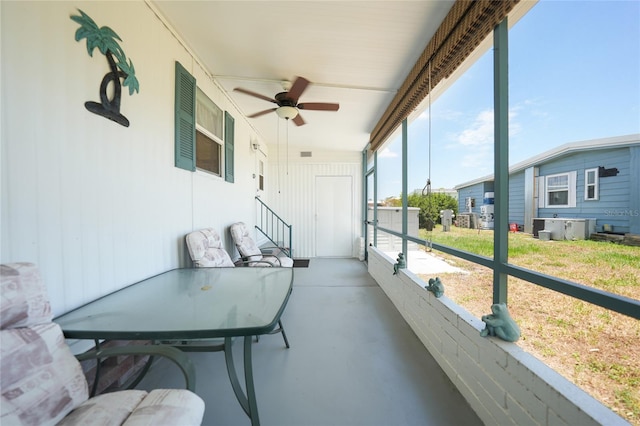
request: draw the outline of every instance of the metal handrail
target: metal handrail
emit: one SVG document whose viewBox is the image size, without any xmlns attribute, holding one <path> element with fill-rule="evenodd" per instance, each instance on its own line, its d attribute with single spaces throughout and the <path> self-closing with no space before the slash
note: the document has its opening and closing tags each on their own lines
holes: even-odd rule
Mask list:
<svg viewBox="0 0 640 426">
<path fill-rule="evenodd" d="M 255 227 L 259 231 L 272 243 L 283 251 L 283 253 L 290 257 L 292 256 L 292 225 L 288 224 L 258 197 L 254 197 L 258 201 L 259 209 L 258 219 Z"/>
</svg>

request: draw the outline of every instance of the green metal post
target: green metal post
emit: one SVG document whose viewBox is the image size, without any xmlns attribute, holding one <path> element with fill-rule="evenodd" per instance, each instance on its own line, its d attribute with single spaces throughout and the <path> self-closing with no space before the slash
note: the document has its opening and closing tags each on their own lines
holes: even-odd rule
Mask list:
<svg viewBox="0 0 640 426">
<path fill-rule="evenodd" d="M 361 219 L 362 220 L 361 235 L 365 242 L 365 261 L 366 259 L 366 254 L 367 232 L 367 215 L 368 211 L 367 209 L 368 205 L 367 200 L 367 181 L 368 177 L 367 156 L 367 148 L 365 147 L 362 152 L 362 195 L 361 206 L 362 210 Z"/>
<path fill-rule="evenodd" d="M 494 213 L 494 248 L 493 303 L 507 303 L 507 289 L 508 275 L 505 268 L 508 261 L 508 199 L 509 195 L 508 116 L 508 31 L 507 20 L 506 18 L 494 28 L 494 166 L 494 174 L 495 178 L 494 187 L 495 196 Z"/>
<path fill-rule="evenodd" d="M 408 267 L 408 255 L 407 251 L 408 247 L 408 241 L 406 237 L 408 230 L 408 170 L 407 172 L 408 164 L 408 122 L 406 117 L 402 122 L 402 236 L 402 253 L 404 253 L 406 263 Z"/>
<path fill-rule="evenodd" d="M 378 152 L 377 149 L 374 153 L 374 186 L 373 203 L 374 207 L 373 209 L 374 213 L 373 217 L 374 225 L 374 238 L 373 245 L 377 248 L 377 235 L 378 217 L 377 198 L 378 200 L 377 189 L 378 186 L 377 181 L 377 160 Z"/>
</svg>

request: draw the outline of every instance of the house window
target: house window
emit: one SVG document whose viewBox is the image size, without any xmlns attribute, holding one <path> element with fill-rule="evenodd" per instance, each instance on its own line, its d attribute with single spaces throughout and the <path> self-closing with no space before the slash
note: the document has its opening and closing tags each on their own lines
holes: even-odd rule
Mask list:
<svg viewBox="0 0 640 426">
<path fill-rule="evenodd" d="M 585 200 L 598 200 L 599 189 L 598 168 L 594 168 L 585 170 L 585 192 L 584 196 Z"/>
<path fill-rule="evenodd" d="M 259 190 L 264 190 L 264 163 L 261 159 L 259 162 Z"/>
<path fill-rule="evenodd" d="M 197 129 L 196 134 L 196 168 L 207 171 L 220 177 L 220 144 Z"/>
<path fill-rule="evenodd" d="M 221 177 L 224 169 L 224 177 L 227 182 L 234 183 L 234 119 L 228 112 L 224 112 L 213 103 L 196 85 L 196 80 L 180 63 L 175 62 L 175 166 L 192 172 L 200 169 Z"/>
<path fill-rule="evenodd" d="M 545 207 L 575 207 L 576 205 L 575 189 L 576 181 L 576 172 L 570 172 L 559 174 L 549 175 L 545 177 L 545 199 L 546 203 Z"/>
<path fill-rule="evenodd" d="M 547 176 L 547 206 L 561 206 L 568 205 L 569 189 L 569 182 L 568 175 Z"/>
<path fill-rule="evenodd" d="M 196 167 L 213 174 L 217 176 L 221 176 L 222 153 L 223 113 L 198 87 L 196 101 Z"/>
</svg>

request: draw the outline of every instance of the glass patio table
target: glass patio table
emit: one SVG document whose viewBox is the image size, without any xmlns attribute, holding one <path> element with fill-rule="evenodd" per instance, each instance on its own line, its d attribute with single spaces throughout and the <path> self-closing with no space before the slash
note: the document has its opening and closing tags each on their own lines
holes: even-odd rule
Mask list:
<svg viewBox="0 0 640 426">
<path fill-rule="evenodd" d="M 293 281 L 293 268 L 239 267 L 235 268 L 215 268 L 175 269 L 141 281 L 98 299 L 54 319 L 61 327 L 66 338 L 85 339 L 183 341 L 218 338 L 224 338 L 224 352 L 230 380 L 237 398 L 253 425 L 259 424 L 251 356 L 252 336 L 267 334 L 276 328 L 288 301 Z M 232 337 L 244 337 L 244 365 L 246 393 L 242 390 L 233 361 Z M 212 346 L 205 346 L 203 350 L 214 350 Z M 180 349 L 190 350 L 186 345 Z"/>
</svg>

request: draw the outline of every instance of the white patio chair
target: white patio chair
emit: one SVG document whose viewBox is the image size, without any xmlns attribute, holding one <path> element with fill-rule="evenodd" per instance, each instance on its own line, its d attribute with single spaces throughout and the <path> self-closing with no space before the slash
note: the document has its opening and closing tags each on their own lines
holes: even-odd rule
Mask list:
<svg viewBox="0 0 640 426">
<path fill-rule="evenodd" d="M 241 222 L 230 225 L 230 233 L 243 262 L 248 262 L 249 266 L 264 266 L 259 263 L 265 261 L 270 263 L 274 266 L 287 267 L 293 267 L 294 262 L 290 257 L 285 256 L 281 248 L 275 247 L 266 249 L 275 251 L 276 255 L 263 252 L 257 245 L 251 236 L 250 236 L 245 224 Z"/>
<path fill-rule="evenodd" d="M 215 229 L 211 228 L 205 228 L 187 234 L 186 238 L 186 242 L 194 267 L 232 267 L 236 266 L 228 254 L 222 247 L 221 238 Z M 241 259 L 240 263 L 246 263 L 252 266 L 264 266 L 269 267 L 273 264 L 265 260 L 260 260 L 242 261 Z M 286 347 L 289 348 L 289 343 L 281 321 L 278 321 L 279 327 L 273 330 L 270 334 L 281 333 L 285 342 Z"/>
</svg>

